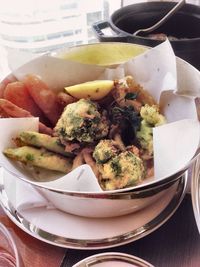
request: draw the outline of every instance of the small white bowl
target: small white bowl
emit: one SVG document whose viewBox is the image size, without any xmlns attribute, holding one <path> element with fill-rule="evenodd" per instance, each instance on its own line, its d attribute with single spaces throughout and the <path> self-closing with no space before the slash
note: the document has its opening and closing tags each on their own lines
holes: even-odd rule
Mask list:
<svg viewBox="0 0 200 267">
<path fill-rule="evenodd" d="M 86 258 L 72 266 L 75 267 L 84 267 L 88 266 L 99 267 L 155 267 L 142 259 L 132 255 L 124 253 L 112 252 L 106 252 L 108 253 L 104 253 L 96 254 L 92 256 Z"/>
<path fill-rule="evenodd" d="M 102 193 L 84 193 L 56 192 L 48 189 L 40 188 L 36 189 L 57 208 L 65 212 L 81 216 L 95 218 L 100 218 L 121 216 L 129 214 L 135 212 L 144 208 L 159 200 L 165 194 L 167 189 L 172 187 L 176 182 L 175 180 L 156 186 L 151 187 L 144 189 L 139 189 L 135 191 L 129 191 L 122 193 L 121 192 L 117 193 L 102 192 Z"/>
</svg>

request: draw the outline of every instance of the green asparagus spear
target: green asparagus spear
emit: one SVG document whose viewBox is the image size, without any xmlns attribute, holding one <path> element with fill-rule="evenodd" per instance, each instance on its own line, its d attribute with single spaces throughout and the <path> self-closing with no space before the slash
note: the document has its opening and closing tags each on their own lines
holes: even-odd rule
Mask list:
<svg viewBox="0 0 200 267">
<path fill-rule="evenodd" d="M 3 151 L 4 155 L 14 160 L 18 161 L 34 166 L 41 167 L 46 169 L 53 170 L 61 172 L 66 173 L 70 172 L 72 167 L 72 160 L 68 158 L 62 156 L 55 153 L 50 152 L 44 149 L 40 149 L 27 146 L 21 146 L 23 147 L 14 148 L 10 148 L 6 149 Z"/>
<path fill-rule="evenodd" d="M 68 157 L 72 157 L 73 155 L 74 154 L 65 151 L 65 147 L 61 144 L 59 139 L 58 137 L 54 137 L 36 132 L 30 131 L 23 131 L 25 132 L 21 132 L 18 138 L 21 142 L 25 144 L 30 145 L 41 148 L 41 147 L 46 149 Z"/>
</svg>

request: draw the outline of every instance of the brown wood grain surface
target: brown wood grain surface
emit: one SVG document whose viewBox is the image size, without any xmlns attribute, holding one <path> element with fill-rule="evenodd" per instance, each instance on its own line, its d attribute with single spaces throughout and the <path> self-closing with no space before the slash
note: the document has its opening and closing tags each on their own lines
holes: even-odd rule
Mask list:
<svg viewBox="0 0 200 267">
<path fill-rule="evenodd" d="M 4 224 L 11 234 L 16 244 L 23 263 L 23 267 L 59 267 L 63 259 L 65 253 L 65 249 L 50 245 L 34 238 L 29 235 L 23 231 L 13 223 L 11 221 L 5 214 L 1 208 L 0 209 L 0 222 Z M 6 263 L 1 263 L 1 260 L 0 263 L 0 267 L 1 267 L 14 266 L 12 265 L 6 265 Z M 0 243 L 1 248 L 3 244 Z M 0 257 L 1 255 L 1 249 L 0 251 Z M 0 241 L 1 243 L 1 238 Z"/>
</svg>

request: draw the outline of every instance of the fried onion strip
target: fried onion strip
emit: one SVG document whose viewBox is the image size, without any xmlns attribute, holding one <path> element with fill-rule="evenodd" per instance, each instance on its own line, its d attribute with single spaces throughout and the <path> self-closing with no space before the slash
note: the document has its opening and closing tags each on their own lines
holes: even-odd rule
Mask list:
<svg viewBox="0 0 200 267">
<path fill-rule="evenodd" d="M 125 151 L 126 149 L 126 148 L 119 133 L 116 133 L 114 137 L 115 138 L 113 138 L 116 143 L 116 144 L 119 148 L 121 151 Z"/>
<path fill-rule="evenodd" d="M 58 92 L 57 98 L 57 102 L 63 106 L 63 108 L 69 104 L 73 103 L 77 101 L 77 99 L 66 93 L 62 92 L 60 92 L 59 94 Z"/>
<path fill-rule="evenodd" d="M 87 148 L 85 149 L 83 149 L 82 152 L 85 163 L 89 165 L 93 171 L 96 177 L 98 178 L 99 176 L 99 171 L 96 163 L 92 157 L 91 153 Z"/>
<path fill-rule="evenodd" d="M 28 117 L 33 117 L 31 113 L 15 105 L 11 102 L 7 100 L 4 99 L 0 99 L 0 109 L 5 113 L 3 114 L 7 117 L 19 118 Z M 44 123 L 39 122 L 39 129 L 41 133 L 45 133 L 51 135 L 52 135 L 52 129 L 43 124 Z"/>
<path fill-rule="evenodd" d="M 83 155 L 84 154 L 80 153 L 74 158 L 73 162 L 72 169 L 73 170 L 78 167 L 84 164 L 84 160 Z"/>
</svg>

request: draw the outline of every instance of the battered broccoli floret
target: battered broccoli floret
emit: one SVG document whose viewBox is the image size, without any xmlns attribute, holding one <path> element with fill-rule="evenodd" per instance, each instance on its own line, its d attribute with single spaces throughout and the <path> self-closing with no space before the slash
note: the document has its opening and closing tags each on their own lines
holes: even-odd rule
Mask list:
<svg viewBox="0 0 200 267">
<path fill-rule="evenodd" d="M 153 127 L 155 127 L 163 124 L 166 123 L 166 120 L 164 116 L 159 113 L 159 111 L 158 106 L 154 105 L 150 106 L 146 104 L 146 105 L 141 108 L 140 114 L 142 118 L 140 129 L 136 134 L 137 139 L 142 149 L 145 149 L 143 150 L 147 151 L 148 155 L 153 155 Z"/>
<path fill-rule="evenodd" d="M 138 141 L 141 147 L 145 150 L 147 150 L 149 155 L 152 155 L 153 153 L 153 130 L 152 126 L 151 126 L 144 120 L 142 120 L 140 129 L 141 130 L 136 133 Z"/>
<path fill-rule="evenodd" d="M 97 145 L 95 148 L 94 153 L 93 151 L 93 156 L 98 164 L 101 164 L 106 162 L 119 153 L 119 149 L 116 146 L 115 142 L 112 140 L 101 140 Z"/>
<path fill-rule="evenodd" d="M 57 123 L 55 130 L 56 134 L 60 137 L 61 141 L 74 141 L 85 142 L 89 143 L 100 139 L 104 137 L 108 134 L 108 122 L 105 116 L 101 114 L 98 110 L 97 105 L 93 102 L 89 100 L 85 99 L 81 99 L 74 103 L 67 105 L 65 109 Z"/>
<path fill-rule="evenodd" d="M 159 109 L 157 105 L 154 105 L 150 106 L 147 104 L 141 108 L 140 113 L 141 116 L 146 122 L 147 123 L 153 126 L 153 127 L 161 125 L 165 123 L 166 123 L 165 117 L 159 113 Z"/>
<path fill-rule="evenodd" d="M 131 152 L 129 151 L 125 151 L 127 152 L 123 152 L 116 156 L 110 159 L 107 163 L 100 165 L 99 166 L 99 170 L 101 174 L 101 178 L 100 182 L 103 189 L 106 190 L 113 190 L 127 187 L 135 185 L 139 183 L 144 177 L 144 168 L 143 161 L 138 157 Z"/>
</svg>

